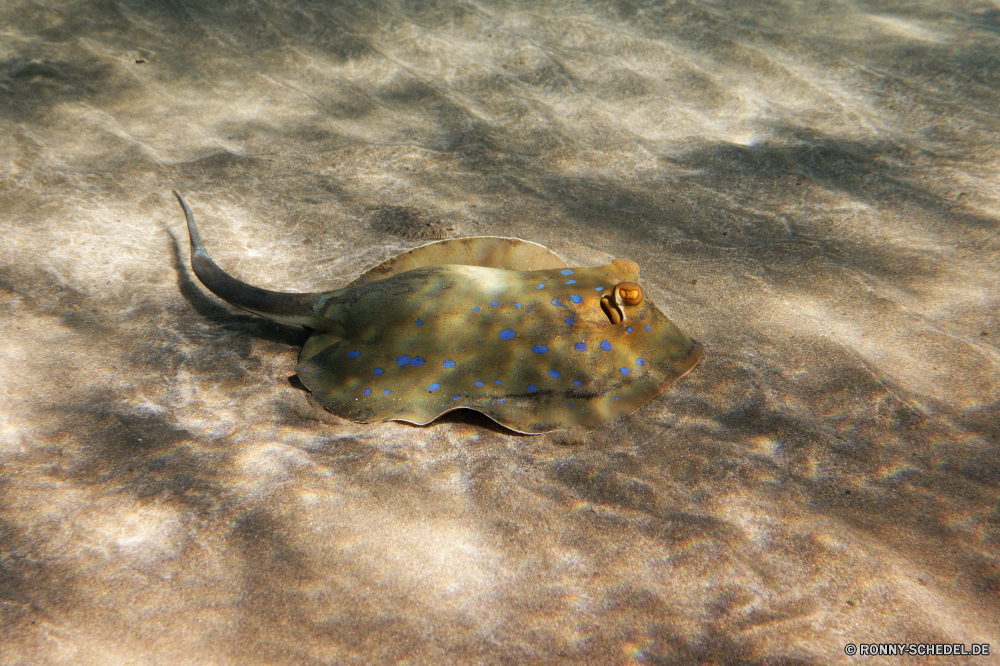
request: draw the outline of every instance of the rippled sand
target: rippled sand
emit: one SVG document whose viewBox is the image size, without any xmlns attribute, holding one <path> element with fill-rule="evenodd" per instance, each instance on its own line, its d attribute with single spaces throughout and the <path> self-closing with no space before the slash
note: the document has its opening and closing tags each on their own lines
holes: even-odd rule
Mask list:
<svg viewBox="0 0 1000 666">
<path fill-rule="evenodd" d="M 986 2 L 841 3 L 765 2 L 322 3 L 318 2 L 12 2 L 0 6 L 0 605 L 0 664 L 442 664 L 446 663 L 707 664 L 960 663 L 954 659 L 847 657 L 847 643 L 987 643 L 1000 652 L 1000 321 L 1000 147 L 1000 7 Z M 574 265 L 598 265 L 618 256 L 638 261 L 650 297 L 708 352 L 700 368 L 638 412 L 590 432 L 519 437 L 471 414 L 451 415 L 428 427 L 353 424 L 326 413 L 290 380 L 302 333 L 237 312 L 205 292 L 188 273 L 186 239 L 172 187 L 186 194 L 216 260 L 246 281 L 283 291 L 334 288 L 384 258 L 433 238 L 486 234 L 517 236 L 548 245 Z"/>
</svg>

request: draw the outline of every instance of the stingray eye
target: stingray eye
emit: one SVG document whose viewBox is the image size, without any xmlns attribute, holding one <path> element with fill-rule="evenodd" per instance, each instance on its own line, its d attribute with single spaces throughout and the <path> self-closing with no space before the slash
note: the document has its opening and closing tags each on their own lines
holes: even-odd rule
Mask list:
<svg viewBox="0 0 1000 666">
<path fill-rule="evenodd" d="M 643 295 L 641 287 L 637 284 L 629 282 L 624 282 L 619 284 L 615 288 L 615 292 L 623 304 L 632 306 L 639 305 L 643 299 Z"/>
</svg>

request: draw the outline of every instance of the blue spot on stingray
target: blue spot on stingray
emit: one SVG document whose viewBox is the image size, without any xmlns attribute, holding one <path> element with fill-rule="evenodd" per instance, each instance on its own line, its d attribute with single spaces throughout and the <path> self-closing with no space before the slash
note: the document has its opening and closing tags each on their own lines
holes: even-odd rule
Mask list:
<svg viewBox="0 0 1000 666">
<path fill-rule="evenodd" d="M 419 357 L 415 357 L 411 360 L 410 365 L 416 367 L 422 366 L 425 362 L 424 358 L 417 356 Z"/>
<path fill-rule="evenodd" d="M 574 318 L 573 317 L 568 317 L 564 322 L 568 325 L 573 325 L 576 323 Z"/>
<path fill-rule="evenodd" d="M 559 300 L 561 299 L 555 299 L 551 301 L 551 305 L 558 307 L 565 307 L 565 305 Z"/>
<path fill-rule="evenodd" d="M 503 382 L 500 380 L 495 380 L 495 384 L 498 385 L 502 385 Z"/>
<path fill-rule="evenodd" d="M 395 361 L 398 366 L 404 366 L 409 365 L 412 360 L 410 356 L 406 355 L 400 355 Z"/>
<path fill-rule="evenodd" d="M 511 329 L 506 329 L 500 332 L 499 337 L 504 340 L 510 340 L 516 337 L 516 332 Z"/>
<path fill-rule="evenodd" d="M 378 367 L 374 369 L 374 375 L 379 376 L 383 374 L 384 370 L 381 368 L 379 368 Z"/>
<path fill-rule="evenodd" d="M 439 389 L 441 385 L 440 384 L 440 383 L 435 382 L 428 386 L 428 390 L 431 391 L 435 391 Z"/>
<path fill-rule="evenodd" d="M 578 352 L 583 352 L 587 351 L 587 347 L 586 343 L 582 342 L 581 342 L 574 344 L 574 350 Z"/>
<path fill-rule="evenodd" d="M 346 354 L 349 359 L 353 359 L 361 356 L 361 351 L 350 351 Z"/>
<path fill-rule="evenodd" d="M 491 301 L 490 305 L 495 307 L 498 306 L 499 306 L 499 302 L 495 300 L 493 301 Z"/>
<path fill-rule="evenodd" d="M 616 396 L 615 399 L 616 401 L 620 400 L 620 397 Z"/>
<path fill-rule="evenodd" d="M 573 380 L 573 384 L 577 386 L 582 386 L 582 384 L 583 384 L 581 380 L 575 379 L 577 380 Z"/>
<path fill-rule="evenodd" d="M 446 360 L 443 362 L 443 366 L 446 370 L 452 368 L 456 366 L 456 362 L 453 360 L 448 359 L 450 360 Z"/>
<path fill-rule="evenodd" d="M 423 325 L 423 323 L 421 319 L 417 319 L 419 320 L 416 320 L 416 325 L 419 327 Z"/>
<path fill-rule="evenodd" d="M 341 391 L 343 392 L 341 393 L 346 393 L 346 389 L 345 389 Z"/>
<path fill-rule="evenodd" d="M 569 405 L 569 407 L 573 408 L 574 407 L 574 403 L 570 402 Z"/>
<path fill-rule="evenodd" d="M 531 384 L 527 385 L 527 390 L 530 392 L 534 392 L 538 390 L 538 389 L 537 385 Z"/>
<path fill-rule="evenodd" d="M 626 330 L 628 334 L 631 334 L 633 331 L 632 327 L 627 327 Z"/>
<path fill-rule="evenodd" d="M 480 311 L 480 307 L 478 306 L 474 306 L 473 310 L 477 312 Z"/>
<path fill-rule="evenodd" d="M 583 300 L 581 296 L 577 295 L 572 295 L 569 297 L 572 302 L 576 304 L 580 304 Z"/>
<path fill-rule="evenodd" d="M 567 268 L 560 271 L 561 274 L 566 276 L 574 274 L 573 270 Z"/>
<path fill-rule="evenodd" d="M 610 351 L 612 350 L 612 346 L 610 342 L 606 340 L 605 340 L 601 342 L 600 347 L 603 351 Z"/>
<path fill-rule="evenodd" d="M 645 364 L 645 362 L 643 358 L 637 358 L 636 360 L 636 364 L 640 366 L 646 365 Z"/>
<path fill-rule="evenodd" d="M 597 286 L 599 287 L 595 287 L 595 291 L 601 291 L 605 288 L 601 286 Z"/>
<path fill-rule="evenodd" d="M 651 329 L 649 325 L 645 325 L 645 330 L 650 333 Z"/>
<path fill-rule="evenodd" d="M 460 400 L 460 396 L 456 396 L 452 398 L 452 401 L 456 401 Z"/>
<path fill-rule="evenodd" d="M 384 395 L 388 395 L 391 393 L 391 389 L 386 389 L 383 391 Z"/>
<path fill-rule="evenodd" d="M 542 289 L 546 286 L 542 283 L 540 283 L 536 288 L 536 290 Z"/>
<path fill-rule="evenodd" d="M 628 375 L 630 374 L 630 370 L 627 368 L 623 367 L 619 369 L 622 375 Z"/>
<path fill-rule="evenodd" d="M 480 381 L 477 381 L 473 383 L 478 387 L 482 387 L 485 385 L 484 382 Z"/>
<path fill-rule="evenodd" d="M 373 389 L 367 388 L 363 390 L 363 395 L 367 396 L 371 394 Z"/>
<path fill-rule="evenodd" d="M 557 378 L 561 377 L 562 373 L 559 371 L 555 369 L 549 369 L 548 373 L 550 377 Z"/>
<path fill-rule="evenodd" d="M 499 404 L 505 404 L 505 400 L 504 399 L 500 399 L 498 400 Z"/>
<path fill-rule="evenodd" d="M 536 345 L 531 348 L 534 353 L 538 354 L 547 353 L 548 347 L 544 345 Z"/>
<path fill-rule="evenodd" d="M 515 308 L 520 308 L 522 307 L 522 303 L 518 302 L 516 303 L 515 304 Z"/>
<path fill-rule="evenodd" d="M 565 282 L 566 285 L 575 284 L 576 284 L 576 280 L 570 279 Z"/>
</svg>

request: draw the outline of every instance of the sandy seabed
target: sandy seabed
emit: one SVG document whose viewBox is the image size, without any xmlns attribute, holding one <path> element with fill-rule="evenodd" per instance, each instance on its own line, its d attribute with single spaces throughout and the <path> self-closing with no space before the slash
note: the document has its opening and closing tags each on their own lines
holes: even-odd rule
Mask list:
<svg viewBox="0 0 1000 666">
<path fill-rule="evenodd" d="M 1000 186 L 1000 4 L 976 1 L 856 2 L 406 2 L 10 0 L 0 8 L 0 664 L 681 664 L 994 663 L 1000 648 Z M 424 426 L 349 423 L 317 407 L 291 377 L 303 333 L 238 312 L 205 292 L 189 273 L 183 220 L 170 188 L 186 193 L 218 263 L 244 280 L 272 289 L 310 291 L 338 287 L 373 264 L 427 240 L 477 234 L 514 236 L 545 244 L 575 265 L 595 266 L 620 256 L 638 261 L 649 297 L 707 350 L 703 364 L 662 397 L 593 431 L 521 437 L 466 412 Z M 990 658 L 849 657 L 847 643 L 990 643 Z"/>
</svg>

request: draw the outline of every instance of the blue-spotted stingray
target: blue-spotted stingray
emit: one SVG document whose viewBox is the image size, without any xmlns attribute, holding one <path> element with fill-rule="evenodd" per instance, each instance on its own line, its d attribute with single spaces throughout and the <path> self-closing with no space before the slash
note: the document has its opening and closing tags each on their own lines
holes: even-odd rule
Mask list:
<svg viewBox="0 0 1000 666">
<path fill-rule="evenodd" d="M 397 420 L 423 425 L 459 407 L 478 411 L 513 431 L 535 433 L 595 425 L 638 409 L 692 369 L 703 356 L 702 346 L 680 331 L 642 292 L 637 263 L 622 259 L 594 268 L 572 268 L 544 246 L 512 238 L 474 237 L 434 242 L 403 253 L 367 271 L 342 289 L 317 293 L 281 293 L 250 286 L 225 273 L 207 254 L 189 206 L 174 192 L 184 211 L 190 236 L 192 268 L 201 282 L 220 299 L 268 319 L 313 330 L 299 356 L 298 377 L 322 405 L 338 416 L 358 422 Z"/>
</svg>

